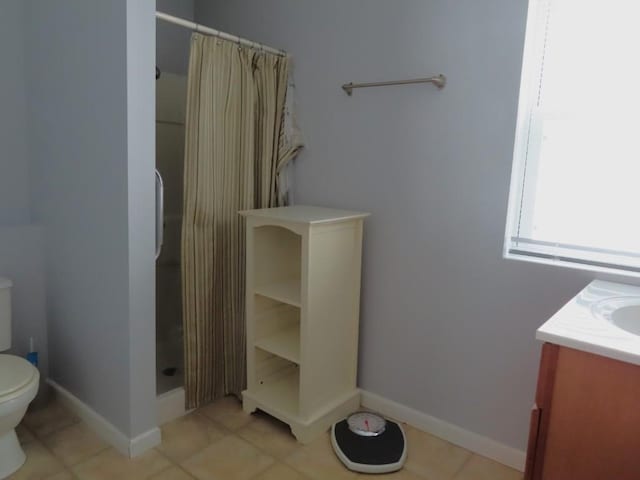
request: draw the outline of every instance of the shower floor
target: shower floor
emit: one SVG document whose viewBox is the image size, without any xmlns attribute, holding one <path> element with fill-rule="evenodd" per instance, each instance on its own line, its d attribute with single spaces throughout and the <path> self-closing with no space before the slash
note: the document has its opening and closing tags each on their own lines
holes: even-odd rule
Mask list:
<svg viewBox="0 0 640 480">
<path fill-rule="evenodd" d="M 183 352 L 181 347 L 182 343 L 182 337 L 157 342 L 157 348 L 156 375 L 157 373 L 156 390 L 158 395 L 183 386 L 184 384 L 184 367 Z"/>
</svg>

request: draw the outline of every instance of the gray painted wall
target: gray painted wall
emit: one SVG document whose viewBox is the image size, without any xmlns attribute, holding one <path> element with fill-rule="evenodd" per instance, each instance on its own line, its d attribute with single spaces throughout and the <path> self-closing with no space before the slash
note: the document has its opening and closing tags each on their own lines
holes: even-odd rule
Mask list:
<svg viewBox="0 0 640 480">
<path fill-rule="evenodd" d="M 24 3 L 20 0 L 3 0 L 0 4 L 0 64 L 4 65 L 0 79 L 0 275 L 12 279 L 14 286 L 12 293 L 12 348 L 9 352 L 18 355 L 25 355 L 29 348 L 29 338 L 33 337 L 39 354 L 39 368 L 42 380 L 39 397 L 45 397 L 44 381 L 48 374 L 46 316 L 44 270 L 41 228 L 30 224 L 28 143 L 25 74 L 25 18 Z"/>
<path fill-rule="evenodd" d="M 0 60 L 3 66 L 0 80 L 0 225 L 17 225 L 29 223 L 29 176 L 27 156 L 26 99 L 24 68 L 24 53 L 25 49 L 23 36 L 24 24 L 24 12 L 23 3 L 19 0 L 3 0 L 0 4 Z"/>
<path fill-rule="evenodd" d="M 132 437 L 155 426 L 155 401 L 154 346 L 147 338 L 154 339 L 153 244 L 152 216 L 153 166 L 154 45 L 152 0 L 68 0 L 55 2 L 30 0 L 27 8 L 29 118 L 33 217 L 44 227 L 51 378 L 96 410 L 125 434 Z M 140 219 L 142 211 L 150 219 Z"/>
<path fill-rule="evenodd" d="M 130 407 L 130 431 L 132 435 L 139 434 L 156 425 L 155 399 L 156 395 L 155 237 L 155 84 L 154 63 L 156 44 L 155 1 L 151 0 L 127 0 L 127 108 L 128 184 L 129 296 L 129 315 Z"/>
<path fill-rule="evenodd" d="M 157 20 L 157 39 L 156 62 L 161 71 L 179 74 L 186 74 L 188 69 L 188 65 L 191 31 L 188 29 L 173 25 L 163 21 Z M 188 20 L 194 20 L 194 0 L 156 0 L 156 10 Z"/>
<path fill-rule="evenodd" d="M 359 384 L 363 388 L 514 447 L 524 449 L 540 347 L 534 338 L 536 328 L 591 280 L 588 274 L 501 259 L 527 3 L 523 0 L 452 1 L 442 0 L 326 0 L 322 2 L 291 0 L 196 1 L 197 21 L 290 51 L 294 58 L 299 111 L 308 147 L 295 163 L 295 199 L 302 203 L 361 209 L 373 213 L 366 221 L 362 303 Z M 339 88 L 342 83 L 411 78 L 443 72 L 450 81 L 442 92 L 428 85 L 359 90 L 350 98 Z"/>
</svg>

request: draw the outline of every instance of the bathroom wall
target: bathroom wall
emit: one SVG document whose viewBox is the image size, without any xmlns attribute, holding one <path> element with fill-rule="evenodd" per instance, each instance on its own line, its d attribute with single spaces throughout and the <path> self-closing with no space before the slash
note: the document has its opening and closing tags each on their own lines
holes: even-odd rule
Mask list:
<svg viewBox="0 0 640 480">
<path fill-rule="evenodd" d="M 155 339 L 154 278 L 154 184 L 154 76 L 155 38 L 152 0 L 65 0 L 61 1 L 29 0 L 27 7 L 27 62 L 28 116 L 31 169 L 31 201 L 34 219 L 44 227 L 45 261 L 50 359 L 50 377 L 108 420 L 125 435 L 133 437 L 155 427 Z"/>
<path fill-rule="evenodd" d="M 0 149 L 0 225 L 20 225 L 30 223 L 29 203 L 29 174 L 27 156 L 26 101 L 25 78 L 24 11 L 24 4 L 19 0 L 3 0 L 0 4 L 0 59 L 4 68 L 0 77 Z"/>
<path fill-rule="evenodd" d="M 591 280 L 590 274 L 505 260 L 501 256 L 508 193 L 527 2 L 508 0 L 398 0 L 327 0 L 320 2 L 292 0 L 197 0 L 196 21 L 287 50 L 293 55 L 299 112 L 308 148 L 295 162 L 295 197 L 297 202 L 365 210 L 373 214 L 366 220 L 362 303 L 359 383 L 360 387 L 520 450 L 525 447 L 540 347 L 534 338 L 536 328 Z M 422 85 L 356 90 L 350 98 L 339 88 L 343 83 L 411 78 L 446 73 L 449 82 L 444 90 Z"/>
<path fill-rule="evenodd" d="M 191 30 L 158 20 L 156 22 L 157 28 L 156 32 L 157 40 L 156 63 L 162 72 L 168 72 L 176 74 L 186 75 L 188 68 Z M 194 0 L 156 0 L 156 10 L 188 20 L 194 20 Z"/>
<path fill-rule="evenodd" d="M 129 346 L 130 426 L 128 431 L 132 437 L 157 426 L 156 404 L 155 273 L 155 130 L 155 69 L 156 39 L 155 6 L 153 0 L 126 0 L 127 47 L 126 51 L 127 81 L 127 139 L 128 237 L 129 295 Z"/>
<path fill-rule="evenodd" d="M 25 18 L 24 3 L 20 0 L 3 0 L 0 4 L 0 63 L 5 67 L 0 78 L 0 275 L 12 279 L 14 286 L 12 290 L 12 354 L 25 355 L 29 348 L 29 339 L 33 337 L 39 354 L 39 366 L 42 381 L 39 396 L 45 398 L 44 382 L 48 373 L 46 317 L 44 270 L 41 227 L 31 224 L 30 200 L 27 117 L 27 95 L 25 81 Z"/>
</svg>

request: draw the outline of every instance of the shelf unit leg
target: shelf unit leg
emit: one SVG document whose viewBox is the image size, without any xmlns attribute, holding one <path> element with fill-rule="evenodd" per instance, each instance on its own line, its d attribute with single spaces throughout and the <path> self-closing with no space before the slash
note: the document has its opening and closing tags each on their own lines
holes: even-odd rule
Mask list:
<svg viewBox="0 0 640 480">
<path fill-rule="evenodd" d="M 244 398 L 243 396 L 243 411 L 248 414 L 250 414 L 254 413 L 257 409 L 257 405 L 254 401 L 250 399 L 245 396 Z"/>
<path fill-rule="evenodd" d="M 293 434 L 298 442 L 304 445 L 311 443 L 317 436 L 312 434 L 309 429 L 305 428 L 298 428 L 292 426 L 291 429 L 292 434 Z"/>
</svg>

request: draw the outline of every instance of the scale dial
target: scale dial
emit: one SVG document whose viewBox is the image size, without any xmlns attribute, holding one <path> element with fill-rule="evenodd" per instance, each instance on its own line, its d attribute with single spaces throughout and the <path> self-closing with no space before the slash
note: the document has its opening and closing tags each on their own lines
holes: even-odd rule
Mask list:
<svg viewBox="0 0 640 480">
<path fill-rule="evenodd" d="M 385 431 L 386 425 L 386 420 L 379 415 L 369 412 L 357 412 L 347 417 L 347 423 L 350 431 L 358 435 L 366 437 L 372 437 L 380 435 Z"/>
</svg>

